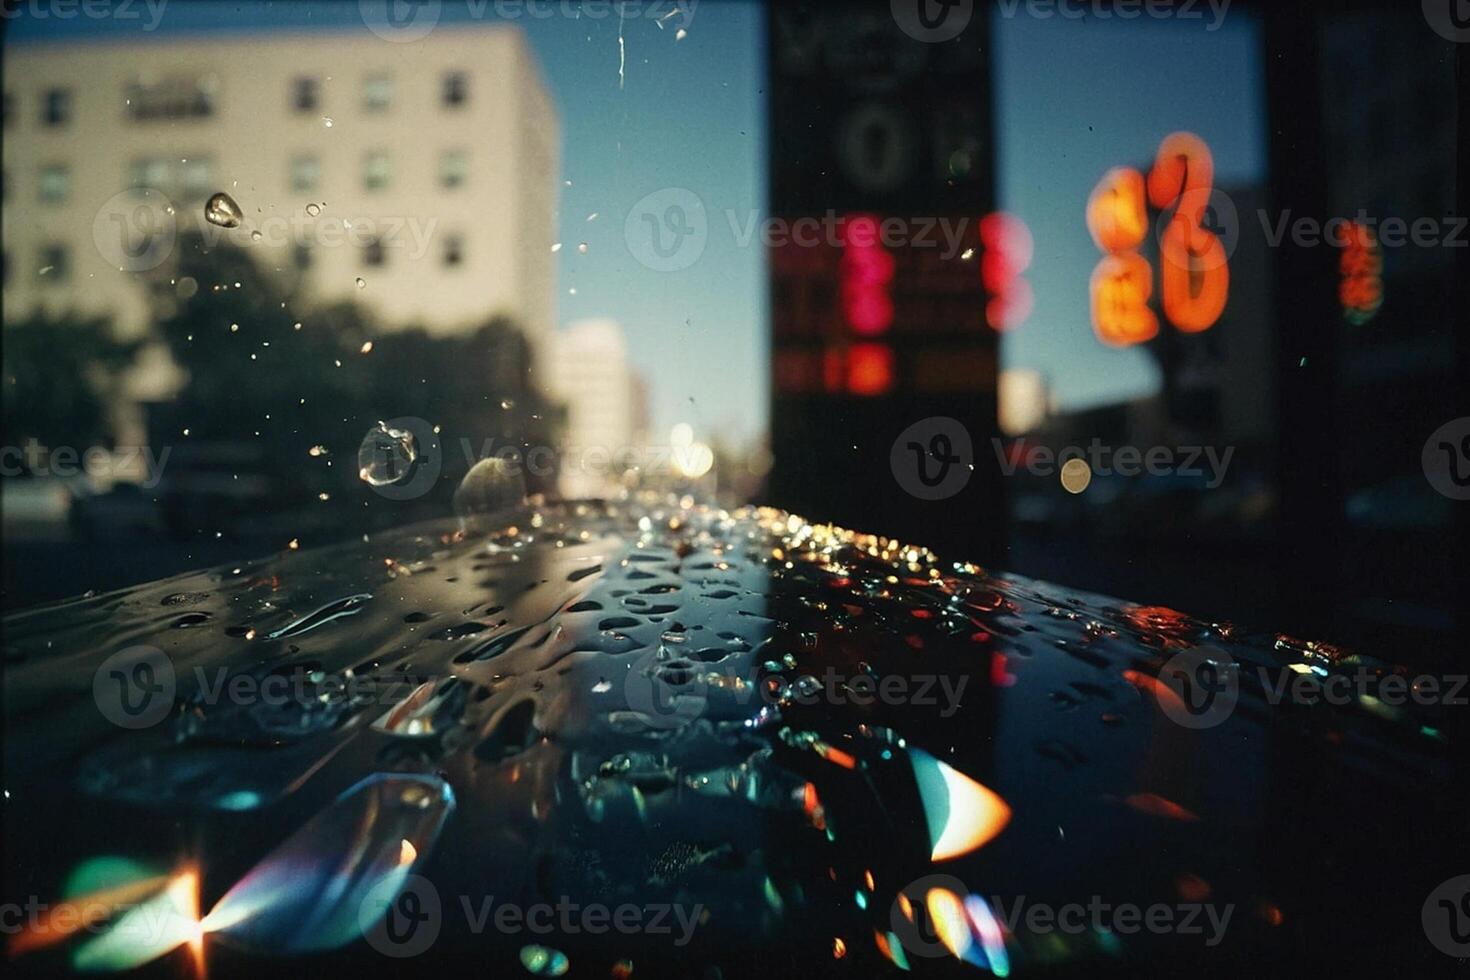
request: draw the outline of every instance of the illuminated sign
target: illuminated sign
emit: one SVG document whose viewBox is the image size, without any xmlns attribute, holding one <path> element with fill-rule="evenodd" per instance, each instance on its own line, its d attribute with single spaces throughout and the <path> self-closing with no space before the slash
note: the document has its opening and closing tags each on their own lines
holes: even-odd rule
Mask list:
<svg viewBox="0 0 1470 980">
<path fill-rule="evenodd" d="M 879 239 L 879 223 L 872 215 L 855 215 L 844 221 L 841 227 L 843 254 L 840 265 L 842 309 L 847 323 L 854 333 L 864 336 L 873 336 L 886 332 L 893 322 L 893 303 L 888 289 L 894 274 L 895 262 Z"/>
<path fill-rule="evenodd" d="M 1337 243 L 1342 250 L 1339 260 L 1340 275 L 1339 296 L 1345 317 L 1356 326 L 1365 323 L 1376 315 L 1383 302 L 1382 260 L 1378 243 L 1371 230 L 1360 223 L 1347 221 Z"/>
<path fill-rule="evenodd" d="M 1034 297 L 1030 284 L 1022 275 L 1033 259 L 1034 244 L 1029 228 L 1019 219 L 1007 213 L 999 212 L 984 217 L 979 228 L 984 251 L 981 262 L 982 282 L 991 297 L 986 307 L 986 320 L 992 329 L 1001 332 L 1012 330 L 1030 317 L 1034 304 Z"/>
<path fill-rule="evenodd" d="M 1143 342 L 1157 335 L 1157 318 L 1148 304 L 1154 292 L 1151 264 L 1136 251 L 1146 237 L 1149 204 L 1166 217 L 1159 238 L 1160 294 L 1163 316 L 1181 332 L 1194 333 L 1210 329 L 1223 313 L 1229 294 L 1229 264 L 1224 245 L 1208 224 L 1213 189 L 1213 159 L 1207 144 L 1194 134 L 1178 132 L 1163 139 L 1146 182 L 1136 169 L 1120 167 L 1108 171 L 1094 190 L 1087 205 L 1086 218 L 1090 234 L 1106 256 L 1097 267 L 1091 279 L 1091 306 L 1094 331 L 1102 342 L 1116 347 Z"/>
</svg>

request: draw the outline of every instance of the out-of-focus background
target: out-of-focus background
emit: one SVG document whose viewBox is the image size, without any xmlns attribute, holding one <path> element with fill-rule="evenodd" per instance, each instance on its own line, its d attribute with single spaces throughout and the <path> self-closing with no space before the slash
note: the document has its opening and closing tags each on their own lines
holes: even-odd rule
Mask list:
<svg viewBox="0 0 1470 980">
<path fill-rule="evenodd" d="M 1464 402 L 1463 273 L 1470 237 L 1456 199 L 1457 58 L 1470 30 L 1431 4 L 1114 3 L 1101 0 L 812 4 L 735 1 L 245 3 L 8 1 L 4 4 L 3 599 L 6 609 L 227 561 L 327 543 L 450 511 L 454 489 L 476 460 L 500 455 L 534 492 L 589 498 L 653 488 L 724 503 L 765 502 L 1067 585 L 1432 662 L 1454 656 L 1466 607 L 1456 574 L 1470 489 L 1470 418 Z"/>
</svg>

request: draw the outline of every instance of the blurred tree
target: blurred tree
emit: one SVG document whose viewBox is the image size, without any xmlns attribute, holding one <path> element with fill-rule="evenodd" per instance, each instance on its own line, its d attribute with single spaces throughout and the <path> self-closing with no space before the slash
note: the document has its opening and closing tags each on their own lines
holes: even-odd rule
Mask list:
<svg viewBox="0 0 1470 980">
<path fill-rule="evenodd" d="M 0 437 L 5 445 L 20 446 L 32 438 L 48 446 L 67 445 L 81 450 L 94 445 L 111 445 L 108 405 L 139 345 L 115 339 L 109 317 L 81 318 L 71 315 L 52 318 L 38 312 L 23 320 L 5 325 L 3 336 L 3 420 L 0 424 Z"/>
<path fill-rule="evenodd" d="M 506 318 L 491 318 L 475 332 L 440 335 L 418 328 L 384 331 L 365 307 L 349 301 L 319 307 L 296 291 L 301 278 L 265 268 L 244 249 L 231 245 L 206 248 L 202 239 L 191 235 L 178 242 L 179 265 L 168 274 L 175 283 L 194 282 L 192 294 L 160 288 L 157 328 L 188 379 L 174 402 L 153 408 L 154 439 L 179 445 L 178 463 L 187 470 L 190 456 L 230 460 L 230 466 L 262 475 L 272 486 L 268 499 L 251 505 L 280 510 L 309 506 L 320 519 L 325 509 L 350 524 L 394 522 L 446 512 L 457 481 L 487 446 L 492 453 L 505 444 L 550 443 L 550 411 L 530 386 L 530 350 L 520 331 Z M 379 496 L 358 479 L 357 449 L 376 422 L 414 416 L 440 429 L 441 476 L 422 496 L 406 502 Z"/>
</svg>

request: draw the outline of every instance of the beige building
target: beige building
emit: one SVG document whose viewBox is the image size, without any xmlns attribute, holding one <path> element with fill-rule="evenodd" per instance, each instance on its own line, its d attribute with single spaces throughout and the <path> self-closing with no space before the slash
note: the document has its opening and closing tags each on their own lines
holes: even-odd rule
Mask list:
<svg viewBox="0 0 1470 980">
<path fill-rule="evenodd" d="M 615 494 L 627 466 L 649 466 L 658 461 L 647 459 L 647 449 L 638 442 L 646 437 L 638 430 L 642 409 L 640 386 L 629 362 L 627 342 L 620 324 L 610 319 L 578 320 L 555 334 L 548 363 L 548 382 L 551 395 L 566 405 L 567 418 L 562 455 L 561 490 L 567 497 L 592 497 Z"/>
<path fill-rule="evenodd" d="M 4 59 L 4 304 L 7 320 L 41 309 L 112 314 L 121 335 L 137 337 L 149 330 L 144 283 L 166 275 L 174 241 L 184 230 L 229 237 L 275 268 L 301 267 L 307 293 L 318 302 L 360 299 L 389 327 L 417 324 L 442 333 L 467 328 L 499 313 L 516 318 L 540 355 L 553 330 L 555 299 L 553 244 L 560 155 L 560 123 L 527 40 L 513 25 L 442 26 L 418 40 L 398 44 L 365 32 L 163 38 L 145 42 L 79 41 L 8 44 Z M 204 222 L 204 201 L 220 189 L 234 196 L 244 215 L 242 226 L 231 231 Z M 166 393 L 168 372 L 155 351 L 135 382 L 140 399 Z"/>
</svg>

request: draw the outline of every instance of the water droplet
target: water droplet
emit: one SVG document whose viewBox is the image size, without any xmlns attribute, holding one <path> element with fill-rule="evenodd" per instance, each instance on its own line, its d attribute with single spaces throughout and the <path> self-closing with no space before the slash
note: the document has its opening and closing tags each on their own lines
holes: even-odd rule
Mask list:
<svg viewBox="0 0 1470 980">
<path fill-rule="evenodd" d="M 588 250 L 588 245 L 585 241 L 578 244 L 578 251 L 582 254 L 586 254 Z"/>
<path fill-rule="evenodd" d="M 355 280 L 356 286 L 360 289 L 365 288 L 366 284 L 365 280 L 361 277 L 357 277 Z"/>
<path fill-rule="evenodd" d="M 515 402 L 511 399 L 503 399 L 500 404 L 503 410 L 509 410 L 514 408 Z"/>
<path fill-rule="evenodd" d="M 259 242 L 264 238 L 262 234 L 259 230 L 255 230 L 251 232 L 251 237 L 252 241 Z"/>
<path fill-rule="evenodd" d="M 239 205 L 227 194 L 223 192 L 217 192 L 208 199 L 205 208 L 205 217 L 212 224 L 227 228 L 239 227 L 242 221 L 243 215 Z"/>
<path fill-rule="evenodd" d="M 456 514 L 463 518 L 490 513 L 521 504 L 526 494 L 524 477 L 519 467 L 504 458 L 494 456 L 480 460 L 467 473 L 456 490 L 453 499 Z"/>
<path fill-rule="evenodd" d="M 323 123 L 326 128 L 332 128 L 334 122 L 332 118 L 328 116 L 323 116 Z"/>
<path fill-rule="evenodd" d="M 308 215 L 314 217 L 318 216 L 321 212 L 321 208 L 317 203 L 307 203 L 305 210 Z"/>
<path fill-rule="evenodd" d="M 363 439 L 358 451 L 359 475 L 362 480 L 373 486 L 383 486 L 395 483 L 405 478 L 417 457 L 414 436 L 409 432 L 389 427 L 380 421 Z"/>
</svg>

